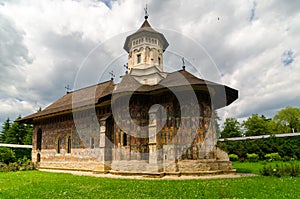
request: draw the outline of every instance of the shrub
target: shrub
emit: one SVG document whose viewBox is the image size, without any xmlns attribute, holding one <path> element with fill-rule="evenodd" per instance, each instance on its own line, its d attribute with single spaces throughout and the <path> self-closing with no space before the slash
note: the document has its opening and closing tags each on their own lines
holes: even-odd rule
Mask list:
<svg viewBox="0 0 300 199">
<path fill-rule="evenodd" d="M 21 159 L 25 157 L 28 159 L 31 159 L 31 149 L 25 148 L 15 148 L 11 149 L 13 150 L 15 154 L 16 160 Z"/>
<path fill-rule="evenodd" d="M 19 162 L 20 163 L 13 162 L 15 163 L 9 163 L 8 165 L 3 163 L 0 163 L 0 172 L 8 172 L 12 171 L 12 172 L 16 171 L 20 171 L 33 170 L 35 169 L 34 165 L 30 160 L 25 163 Z"/>
<path fill-rule="evenodd" d="M 277 153 L 269 153 L 271 154 L 266 154 L 264 157 L 270 161 L 276 160 L 274 161 L 281 160 L 281 156 Z"/>
<path fill-rule="evenodd" d="M 258 155 L 254 153 L 250 154 L 247 153 L 247 160 L 251 162 L 257 162 L 258 160 L 259 155 L 258 157 Z"/>
<path fill-rule="evenodd" d="M 8 171 L 18 171 L 19 170 L 19 166 L 18 163 L 9 163 L 6 168 L 5 170 Z"/>
<path fill-rule="evenodd" d="M 288 164 L 280 164 L 282 165 L 276 164 L 275 166 L 267 165 L 262 168 L 261 173 L 262 175 L 267 176 L 273 176 L 280 177 L 287 176 L 296 177 L 300 175 L 300 165 L 296 164 L 293 162 L 292 162 Z"/>
<path fill-rule="evenodd" d="M 10 164 L 8 163 L 13 162 L 15 161 L 15 154 L 10 148 L 4 147 L 0 147 L 0 162 L 2 162 L 6 164 Z"/>
<path fill-rule="evenodd" d="M 241 161 L 241 158 L 247 158 L 247 153 L 254 153 L 258 154 L 260 159 L 264 159 L 266 154 L 277 152 L 282 157 L 287 157 L 284 159 L 288 160 L 289 158 L 300 159 L 300 149 L 299 145 L 300 141 L 300 136 L 295 136 L 293 137 L 273 137 L 262 139 L 252 140 L 228 141 L 220 141 L 216 144 L 219 148 L 225 151 L 229 154 L 235 154 L 239 156 L 239 160 Z"/>
<path fill-rule="evenodd" d="M 239 157 L 235 154 L 229 154 L 229 157 L 230 161 L 238 161 Z"/>
</svg>

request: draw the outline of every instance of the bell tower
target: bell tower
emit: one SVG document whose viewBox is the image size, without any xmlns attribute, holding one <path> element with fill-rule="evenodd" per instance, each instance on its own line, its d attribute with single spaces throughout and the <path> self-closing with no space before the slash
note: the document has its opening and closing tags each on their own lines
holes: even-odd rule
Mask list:
<svg viewBox="0 0 300 199">
<path fill-rule="evenodd" d="M 143 84 L 147 84 L 151 85 L 156 84 L 164 77 L 163 68 L 163 54 L 166 49 L 169 45 L 164 35 L 158 32 L 152 28 L 148 21 L 147 9 L 145 9 L 145 19 L 142 25 L 136 32 L 131 35 L 127 37 L 124 45 L 124 49 L 128 52 L 128 72 L 138 81 Z"/>
</svg>

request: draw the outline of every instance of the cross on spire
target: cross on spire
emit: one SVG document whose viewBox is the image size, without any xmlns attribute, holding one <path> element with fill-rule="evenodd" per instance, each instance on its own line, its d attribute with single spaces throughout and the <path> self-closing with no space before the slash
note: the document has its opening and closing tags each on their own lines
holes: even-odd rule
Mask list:
<svg viewBox="0 0 300 199">
<path fill-rule="evenodd" d="M 146 6 L 144 9 L 145 13 L 145 18 L 144 16 L 145 20 L 147 20 L 149 16 L 148 12 L 147 3 Z"/>
<path fill-rule="evenodd" d="M 182 65 L 183 63 L 182 67 L 184 71 L 185 69 L 185 60 L 183 56 L 182 58 Z"/>
<path fill-rule="evenodd" d="M 109 73 L 111 77 L 111 81 L 112 80 L 115 78 L 115 74 L 114 74 L 113 70 L 110 72 Z"/>
<path fill-rule="evenodd" d="M 69 85 L 67 85 L 66 87 L 65 85 L 66 92 L 67 94 L 70 93 L 71 89 Z"/>
</svg>

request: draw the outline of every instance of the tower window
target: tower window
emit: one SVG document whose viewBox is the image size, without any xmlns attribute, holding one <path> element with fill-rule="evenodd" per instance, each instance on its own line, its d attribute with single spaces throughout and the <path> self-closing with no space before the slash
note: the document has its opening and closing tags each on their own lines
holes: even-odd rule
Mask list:
<svg viewBox="0 0 300 199">
<path fill-rule="evenodd" d="M 141 63 L 141 54 L 138 54 L 137 57 L 137 62 L 138 64 Z"/>
<path fill-rule="evenodd" d="M 162 58 L 158 57 L 158 65 L 161 65 L 161 59 Z"/>
</svg>

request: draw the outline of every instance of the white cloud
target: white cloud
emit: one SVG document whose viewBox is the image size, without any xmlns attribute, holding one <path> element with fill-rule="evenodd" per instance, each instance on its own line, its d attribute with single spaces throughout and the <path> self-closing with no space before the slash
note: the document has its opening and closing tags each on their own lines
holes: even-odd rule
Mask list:
<svg viewBox="0 0 300 199">
<path fill-rule="evenodd" d="M 180 59 L 176 60 L 179 56 L 185 56 L 187 63 L 193 64 L 203 77 L 207 79 L 222 82 L 231 87 L 238 89 L 240 97 L 236 102 L 220 111 L 220 117 L 235 117 L 244 118 L 254 113 L 260 113 L 270 117 L 279 109 L 288 105 L 300 107 L 299 81 L 300 68 L 299 64 L 300 24 L 299 1 L 229 1 L 221 0 L 209 1 L 189 0 L 185 1 L 173 0 L 148 0 L 148 5 L 151 25 L 156 29 L 161 29 L 166 35 L 170 45 L 166 54 L 171 59 L 166 61 L 170 68 L 180 68 L 181 64 Z M 99 74 L 110 69 L 103 67 L 110 64 L 119 74 L 124 61 L 122 47 L 126 35 L 121 33 L 136 30 L 142 24 L 144 1 L 135 0 L 101 1 L 92 0 L 88 1 L 49 1 L 21 0 L 19 1 L 3 1 L 0 5 L 0 79 L 0 103 L 1 111 L 0 122 L 9 117 L 13 120 L 18 114 L 25 115 L 35 111 L 40 106 L 44 107 L 62 96 L 65 92 L 64 87 L 68 84 L 72 86 L 75 80 L 78 71 L 83 72 L 77 80 L 80 87 L 95 83 L 100 79 Z M 81 64 L 88 54 L 97 45 L 101 46 L 90 58 L 83 70 Z M 187 45 L 180 43 L 191 37 Z M 289 61 L 294 60 L 285 67 L 283 61 Z M 196 71 L 188 64 L 187 69 Z M 110 57 L 117 60 L 110 63 Z M 102 81 L 110 77 L 104 76 Z M 286 52 L 292 52 L 291 56 Z M 177 58 L 174 54 L 178 53 Z"/>
</svg>

